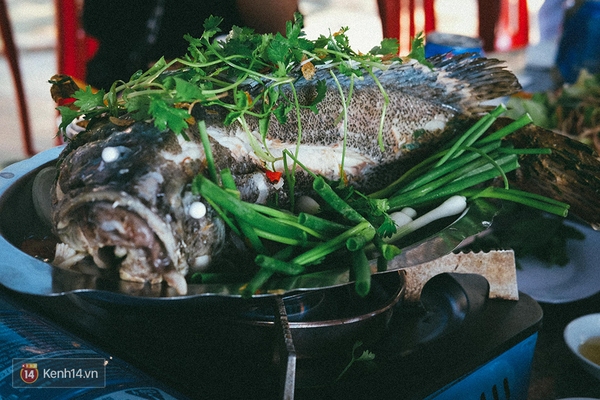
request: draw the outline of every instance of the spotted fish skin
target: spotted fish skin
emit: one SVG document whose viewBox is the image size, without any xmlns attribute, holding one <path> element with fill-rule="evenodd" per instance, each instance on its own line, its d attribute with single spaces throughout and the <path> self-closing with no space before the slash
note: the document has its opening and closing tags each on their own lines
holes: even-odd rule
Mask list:
<svg viewBox="0 0 600 400">
<path fill-rule="evenodd" d="M 300 98 L 300 104 L 309 104 L 315 96 L 316 81 L 325 81 L 327 85 L 326 97 L 319 105 L 317 114 L 307 109 L 301 109 L 302 143 L 326 146 L 340 145 L 344 134 L 342 106 L 336 79 L 344 92 L 344 97 L 351 100 L 348 106 L 347 147 L 384 162 L 402 156 L 402 144 L 419 143 L 413 132 L 420 130 L 439 133 L 438 124 L 430 124 L 441 119 L 449 119 L 458 114 L 470 114 L 482 110 L 481 101 L 497 98 L 520 90 L 520 86 L 513 74 L 503 68 L 501 61 L 489 59 L 476 59 L 465 56 L 450 58 L 439 56 L 429 60 L 434 69 L 414 61 L 403 64 L 393 64 L 386 70 L 373 73 L 389 98 L 383 126 L 384 148 L 382 152 L 377 140 L 380 119 L 384 112 L 384 96 L 372 76 L 366 74 L 362 77 L 353 79 L 352 95 L 348 94 L 351 79 L 346 76 L 339 76 L 334 79 L 328 70 L 322 70 L 310 81 L 302 80 L 295 86 Z M 293 144 L 297 141 L 297 121 L 295 113 L 290 113 L 287 124 L 280 124 L 272 117 L 269 135 L 274 139 Z"/>
<path fill-rule="evenodd" d="M 499 60 L 460 55 L 452 57 L 438 56 L 429 59 L 433 68 L 414 61 L 392 64 L 387 70 L 378 70 L 373 73 L 390 100 L 384 113 L 385 97 L 374 78 L 368 74 L 352 80 L 346 76 L 332 77 L 329 70 L 321 69 L 312 80 L 301 79 L 294 85 L 301 105 L 310 105 L 317 94 L 317 81 L 325 81 L 327 89 L 325 97 L 318 105 L 318 114 L 305 107 L 300 110 L 300 125 L 295 111 L 288 114 L 286 123 L 281 123 L 272 115 L 264 146 L 278 159 L 286 149 L 297 155 L 309 169 L 331 180 L 339 179 L 343 159 L 345 179 L 367 191 L 374 190 L 370 182 L 381 181 L 378 186 L 388 182 L 402 170 L 407 158 L 420 157 L 451 138 L 445 125 L 458 115 L 473 115 L 486 109 L 484 102 L 517 92 L 521 89 L 517 79 Z M 247 134 L 236 124 L 229 127 L 222 127 L 222 115 L 208 122 L 210 135 L 235 155 L 240 148 L 247 147 Z M 340 87 L 347 102 L 347 126 L 344 126 L 343 107 L 340 95 Z M 249 118 L 248 122 L 256 140 L 260 140 L 257 122 Z M 383 151 L 378 140 L 381 118 L 384 116 L 382 130 Z M 284 171 L 283 162 L 276 162 L 273 168 Z M 287 90 L 288 101 L 293 102 L 292 94 Z M 300 147 L 296 147 L 299 140 L 299 124 L 301 128 Z M 398 162 L 398 167 L 391 167 Z"/>
<path fill-rule="evenodd" d="M 300 140 L 295 111 L 290 113 L 284 124 L 272 117 L 264 143 L 258 131 L 258 122 L 248 118 L 249 130 L 245 130 L 237 123 L 225 127 L 222 110 L 208 110 L 205 120 L 217 168 L 231 168 L 244 200 L 263 203 L 275 193 L 284 202 L 288 192 L 279 182 L 272 182 L 264 175 L 265 168 L 285 169 L 282 162 L 267 163 L 254 152 L 249 135 L 276 158 L 286 149 L 297 155 L 301 162 L 313 172 L 333 180 L 339 179 L 342 163 L 347 181 L 362 189 L 371 189 L 384 184 L 409 164 L 451 138 L 454 131 L 447 128 L 455 117 L 474 114 L 483 109 L 482 102 L 520 90 L 517 79 L 496 60 L 461 56 L 451 58 L 439 57 L 432 59 L 433 69 L 415 62 L 393 65 L 384 71 L 374 72 L 389 98 L 382 129 L 384 146 L 382 151 L 377 139 L 384 103 L 383 93 L 370 75 L 355 79 L 348 107 L 346 130 L 340 88 L 347 100 L 351 84 L 349 77 L 337 76 L 339 87 L 328 70 L 320 70 L 312 81 L 301 79 L 295 85 L 301 105 L 312 103 L 318 79 L 327 83 L 327 95 L 318 105 L 318 113 L 305 109 L 300 109 L 301 136 Z M 59 159 L 58 178 L 52 193 L 53 201 L 52 220 L 58 237 L 79 255 L 91 255 L 98 267 L 118 268 L 121 279 L 155 283 L 165 280 L 181 294 L 186 293 L 186 277 L 193 271 L 205 269 L 218 257 L 228 239 L 224 223 L 206 203 L 207 215 L 200 219 L 189 217 L 191 203 L 203 201 L 202 197 L 191 193 L 191 182 L 195 175 L 206 172 L 206 157 L 195 125 L 185 132 L 188 140 L 169 131 L 160 131 L 149 122 L 117 121 L 94 121 L 68 144 Z M 101 156 L 106 148 L 116 149 L 120 157 L 109 162 Z M 310 181 L 299 177 L 298 186 Z"/>
</svg>

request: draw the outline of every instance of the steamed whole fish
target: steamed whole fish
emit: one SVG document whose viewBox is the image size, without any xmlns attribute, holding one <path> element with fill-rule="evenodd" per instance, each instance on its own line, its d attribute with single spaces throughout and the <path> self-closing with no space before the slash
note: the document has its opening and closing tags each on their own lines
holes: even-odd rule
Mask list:
<svg viewBox="0 0 600 400">
<path fill-rule="evenodd" d="M 94 120 L 69 143 L 60 157 L 56 184 L 53 188 L 52 223 L 61 242 L 54 264 L 66 268 L 72 268 L 89 256 L 99 268 L 117 268 L 121 279 L 142 282 L 158 283 L 164 280 L 182 294 L 186 293 L 186 276 L 195 271 L 206 270 L 235 253 L 236 240 L 229 235 L 224 223 L 202 196 L 192 194 L 191 182 L 198 173 L 206 173 L 206 156 L 196 128 L 192 127 L 185 132 L 187 139 L 170 131 L 160 131 L 150 122 L 128 121 L 126 116 L 121 119 Z M 310 104 L 316 92 L 315 86 L 318 78 L 327 82 L 327 95 L 318 105 L 318 113 L 303 108 L 300 114 L 302 134 L 298 149 L 298 125 L 293 112 L 284 124 L 272 117 L 263 150 L 278 158 L 285 149 L 298 154 L 298 159 L 313 172 L 333 180 L 340 179 L 343 164 L 343 178 L 365 192 L 380 188 L 455 134 L 454 123 L 485 108 L 484 102 L 520 90 L 517 80 L 498 60 L 458 56 L 432 58 L 433 69 L 416 62 L 396 64 L 376 75 L 390 98 L 383 125 L 383 152 L 379 147 L 377 135 L 384 102 L 381 91 L 370 76 L 354 81 L 353 94 L 347 108 L 347 134 L 345 138 L 342 98 L 328 71 L 320 71 L 314 80 L 299 79 L 295 86 L 302 103 Z M 252 138 L 239 124 L 223 125 L 223 110 L 206 108 L 203 112 L 217 168 L 230 167 L 244 201 L 263 203 L 277 195 L 280 201 L 285 201 L 288 191 L 284 180 L 271 180 L 266 172 L 266 162 L 254 150 L 260 141 L 257 121 L 248 120 Z M 338 76 L 346 97 L 350 85 L 349 78 Z M 299 172 L 296 195 L 302 194 L 303 174 Z M 275 162 L 275 170 L 283 170 L 283 163 Z"/>
</svg>

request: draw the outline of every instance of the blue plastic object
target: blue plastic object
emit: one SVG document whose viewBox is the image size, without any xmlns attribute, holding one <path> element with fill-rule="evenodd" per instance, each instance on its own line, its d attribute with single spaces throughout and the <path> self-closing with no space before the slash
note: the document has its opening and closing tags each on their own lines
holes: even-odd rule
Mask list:
<svg viewBox="0 0 600 400">
<path fill-rule="evenodd" d="M 488 399 L 497 399 L 526 400 L 534 352 L 538 334 L 535 333 L 487 363 L 482 365 L 471 373 L 441 389 L 427 398 L 427 400 L 440 400 L 471 399 L 477 400 Z"/>
<path fill-rule="evenodd" d="M 426 35 L 425 56 L 429 57 L 440 54 L 455 54 L 472 53 L 475 55 L 483 55 L 482 42 L 480 39 L 467 36 L 437 32 L 432 32 Z"/>
<path fill-rule="evenodd" d="M 562 37 L 561 38 L 557 55 L 556 64 L 565 82 L 570 83 L 574 83 L 577 79 L 582 69 L 586 69 L 590 74 L 600 73 L 600 1 L 595 1 L 589 0 L 584 2 L 575 10 L 565 18 Z"/>
</svg>

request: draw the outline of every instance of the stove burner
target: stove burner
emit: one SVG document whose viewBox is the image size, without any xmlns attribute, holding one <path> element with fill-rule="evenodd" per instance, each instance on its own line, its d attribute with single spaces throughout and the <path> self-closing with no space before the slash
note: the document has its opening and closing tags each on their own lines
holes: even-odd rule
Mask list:
<svg viewBox="0 0 600 400">
<path fill-rule="evenodd" d="M 290 295 L 278 297 L 283 302 L 287 318 L 294 328 L 306 328 L 336 325 L 349 322 L 356 319 L 362 320 L 383 312 L 388 308 L 398 302 L 403 292 L 403 275 L 397 271 L 373 276 L 370 293 L 363 299 L 355 292 L 353 284 L 337 286 L 333 288 L 305 291 Z M 248 306 L 236 318 L 240 318 L 250 323 L 265 326 L 272 325 L 273 321 L 280 315 L 277 304 L 270 299 L 248 300 Z"/>
<path fill-rule="evenodd" d="M 296 294 L 283 297 L 277 297 L 282 303 L 286 314 L 289 321 L 303 321 L 316 318 L 319 319 L 324 317 L 329 311 L 325 300 L 326 296 L 325 291 L 311 291 L 309 292 Z M 241 319 L 250 321 L 273 322 L 280 312 L 273 303 L 268 304 L 262 303 L 249 305 L 247 310 L 242 312 L 240 316 Z"/>
<path fill-rule="evenodd" d="M 108 356 L 119 358 L 191 398 L 304 399 L 328 398 L 345 400 L 371 398 L 374 392 L 381 399 L 418 399 L 426 397 L 482 367 L 492 359 L 524 343 L 529 352 L 541 320 L 541 309 L 532 299 L 522 294 L 519 301 L 488 301 L 479 305 L 488 288 L 478 279 L 469 276 L 466 282 L 456 282 L 463 276 L 438 276 L 425 289 L 425 303 L 431 290 L 430 300 L 447 304 L 396 304 L 363 321 L 377 321 L 377 330 L 365 324 L 362 335 L 356 330 L 342 342 L 305 353 L 298 344 L 311 343 L 314 339 L 302 338 L 305 333 L 334 328 L 322 322 L 291 322 L 287 320 L 287 311 L 313 318 L 327 303 L 329 293 L 313 297 L 311 293 L 298 293 L 291 303 L 307 303 L 311 306 L 286 305 L 284 300 L 289 296 L 269 298 L 274 310 L 270 316 L 263 303 L 259 308 L 269 321 L 252 324 L 245 318 L 231 319 L 233 309 L 240 311 L 239 304 L 225 306 L 217 298 L 211 305 L 211 314 L 197 304 L 177 310 L 170 303 L 156 302 L 155 306 L 99 302 L 85 292 L 67 296 L 36 298 L 4 290 L 0 291 L 31 311 L 49 317 L 66 330 L 99 349 Z M 520 368 L 517 376 L 499 376 L 489 368 L 475 380 L 488 389 L 498 382 L 509 382 L 511 393 L 519 399 L 524 389 L 529 353 L 510 358 L 511 368 Z M 356 356 L 369 349 L 376 356 L 373 362 L 356 363 L 337 381 L 339 374 L 349 363 L 353 349 L 359 340 L 365 344 L 356 348 Z M 398 291 L 402 276 L 391 274 L 385 280 L 373 282 L 383 287 L 389 303 Z M 315 339 L 323 343 L 330 331 L 324 330 Z M 440 330 L 435 321 L 455 321 Z M 337 323 L 336 329 L 343 329 L 345 324 L 333 318 Z M 312 329 L 298 328 L 312 323 Z M 481 397 L 478 389 L 469 393 Z M 341 296 L 345 303 L 349 298 Z"/>
<path fill-rule="evenodd" d="M 284 319 L 289 328 L 289 332 L 282 335 L 290 335 L 293 339 L 296 354 L 303 358 L 327 355 L 337 355 L 341 352 L 346 352 L 358 340 L 370 342 L 378 340 L 385 330 L 392 313 L 392 309 L 400 300 L 404 291 L 403 274 L 396 272 L 391 272 L 387 274 L 373 275 L 370 294 L 363 298 L 356 293 L 353 285 L 345 285 L 327 289 L 296 294 L 291 296 L 277 297 L 273 300 L 260 299 L 257 303 L 241 314 L 242 318 L 235 317 L 230 321 L 241 330 L 254 331 L 263 336 L 265 331 L 281 333 L 278 329 Z"/>
</svg>

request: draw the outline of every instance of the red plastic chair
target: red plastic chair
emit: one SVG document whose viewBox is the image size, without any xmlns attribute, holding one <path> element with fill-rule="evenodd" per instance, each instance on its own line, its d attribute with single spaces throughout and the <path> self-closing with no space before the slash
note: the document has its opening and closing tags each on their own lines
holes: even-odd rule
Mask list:
<svg viewBox="0 0 600 400">
<path fill-rule="evenodd" d="M 527 0 L 502 0 L 499 19 L 496 31 L 496 35 L 494 44 L 497 51 L 507 51 L 523 47 L 529 45 L 529 18 Z"/>
<path fill-rule="evenodd" d="M 58 70 L 60 74 L 68 75 L 82 82 L 85 82 L 86 63 L 93 55 L 97 49 L 98 45 L 96 40 L 86 35 L 81 25 L 80 18 L 82 5 L 82 1 L 74 0 L 55 0 L 55 9 L 57 29 L 57 48 Z"/>
<path fill-rule="evenodd" d="M 410 40 L 420 31 L 427 33 L 435 30 L 436 20 L 434 5 L 434 0 L 422 0 L 422 6 L 424 25 L 418 27 L 415 18 L 417 9 L 415 0 L 404 1 L 398 0 L 378 0 L 378 6 L 382 24 L 384 38 L 398 38 L 402 49 L 410 47 Z M 409 24 L 408 30 L 402 25 L 402 15 L 407 15 Z"/>
<path fill-rule="evenodd" d="M 80 24 L 81 1 L 73 0 L 55 0 L 55 8 L 57 32 L 57 44 L 56 48 L 58 73 L 69 75 L 81 82 L 85 81 L 86 62 L 92 57 L 97 48 L 97 42 L 92 38 L 86 36 Z M 33 144 L 33 140 L 25 91 L 19 65 L 19 57 L 13 37 L 13 29 L 5 0 L 0 0 L 0 29 L 4 45 L 4 49 L 10 68 L 14 83 L 22 132 L 22 138 L 25 154 L 29 157 L 36 153 Z M 61 141 L 59 137 L 57 141 L 59 145 Z"/>
<path fill-rule="evenodd" d="M 495 50 L 504 51 L 528 45 L 529 18 L 528 13 L 527 0 L 493 0 L 500 3 L 494 6 L 498 11 L 490 13 L 490 9 L 485 1 L 478 0 L 479 14 L 479 31 L 487 51 Z M 411 39 L 419 32 L 427 33 L 436 29 L 436 16 L 434 0 L 422 0 L 418 3 L 422 6 L 418 8 L 415 0 L 404 1 L 400 0 L 378 0 L 379 13 L 381 18 L 384 38 L 398 38 L 402 49 L 409 47 Z M 417 12 L 422 10 L 423 25 L 417 26 Z M 404 28 L 403 23 L 408 18 L 408 29 Z"/>
<path fill-rule="evenodd" d="M 57 30 L 57 61 L 58 73 L 71 76 L 79 84 L 84 84 L 86 72 L 86 63 L 94 54 L 97 50 L 98 44 L 96 40 L 86 35 L 81 24 L 81 17 L 82 1 L 74 0 L 55 0 L 55 10 Z M 62 144 L 63 141 L 59 134 L 56 139 L 56 144 Z"/>
<path fill-rule="evenodd" d="M 22 140 L 24 145 L 24 149 L 27 156 L 31 156 L 35 154 L 32 137 L 28 110 L 24 87 L 21 75 L 18 54 L 13 37 L 13 31 L 7 6 L 4 0 L 0 0 L 0 28 L 4 45 L 4 49 L 9 65 L 13 79 L 17 98 L 17 105 L 20 117 L 20 121 L 22 130 Z"/>
</svg>

